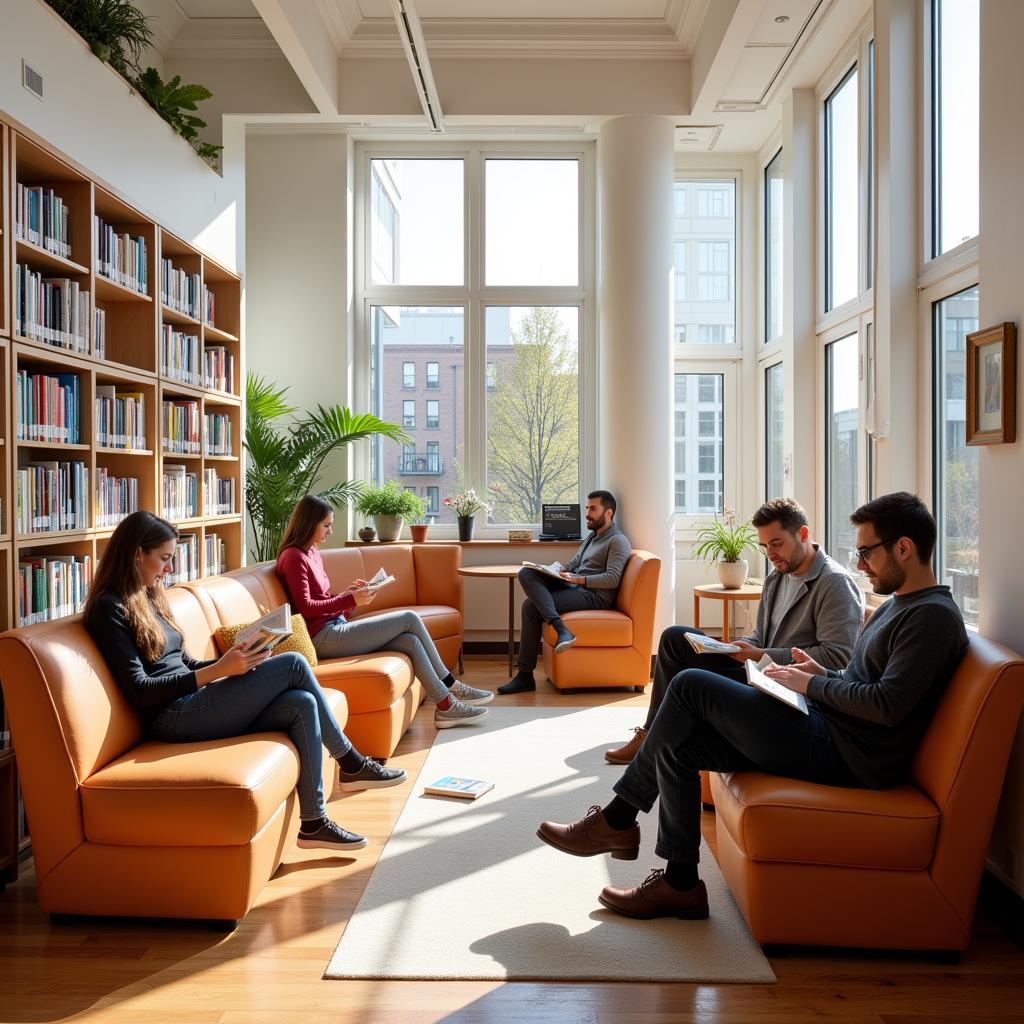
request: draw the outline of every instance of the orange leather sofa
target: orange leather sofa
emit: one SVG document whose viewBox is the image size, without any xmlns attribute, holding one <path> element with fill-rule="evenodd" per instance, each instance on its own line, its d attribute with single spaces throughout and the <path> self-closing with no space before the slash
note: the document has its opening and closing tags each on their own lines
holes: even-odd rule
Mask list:
<svg viewBox="0 0 1024 1024">
<path fill-rule="evenodd" d="M 420 614 L 446 666 L 454 668 L 461 652 L 463 628 L 462 578 L 456 570 L 461 563 L 461 548 L 457 545 L 416 545 L 397 544 L 360 548 L 334 548 L 321 551 L 333 592 L 340 592 L 356 578 L 370 578 L 380 567 L 396 577 L 358 617 L 370 617 L 399 609 L 413 609 Z M 420 681 L 415 678 L 409 659 L 398 653 L 387 652 L 321 661 L 314 672 L 323 686 L 344 692 L 348 706 L 347 735 L 360 752 L 383 759 L 391 755 L 412 720 L 424 694 Z M 210 635 L 221 625 L 233 625 L 254 620 L 263 612 L 287 602 L 287 595 L 270 561 L 181 585 L 194 594 L 206 613 Z"/>
<path fill-rule="evenodd" d="M 7 631 L 0 639 L 0 671 L 31 831 L 40 907 L 48 913 L 210 919 L 232 923 L 245 915 L 293 842 L 298 828 L 298 754 L 283 733 L 260 733 L 205 743 L 169 744 L 146 738 L 139 718 L 118 687 L 79 616 Z M 180 586 L 168 592 L 173 615 L 184 630 L 186 649 L 195 657 L 212 656 L 207 616 L 194 595 Z M 327 694 L 337 718 L 343 724 L 347 717 L 345 697 L 337 691 Z M 325 794 L 333 784 L 333 763 L 325 756 Z"/>
<path fill-rule="evenodd" d="M 965 658 L 957 670 L 918 749 L 909 783 L 883 791 L 829 787 L 754 772 L 711 774 L 711 784 L 715 799 L 718 862 L 755 938 L 763 944 L 793 944 L 960 952 L 968 945 L 980 879 L 1011 748 L 1024 700 L 1024 658 L 980 636 L 973 635 Z"/>
<path fill-rule="evenodd" d="M 585 688 L 635 687 L 640 691 L 650 683 L 654 625 L 661 560 L 647 551 L 635 550 L 631 554 L 624 570 L 614 609 L 599 609 L 567 612 L 563 617 L 564 624 L 578 637 L 574 646 L 559 654 L 554 653 L 555 631 L 550 625 L 543 627 L 542 655 L 545 674 L 558 690 Z"/>
</svg>

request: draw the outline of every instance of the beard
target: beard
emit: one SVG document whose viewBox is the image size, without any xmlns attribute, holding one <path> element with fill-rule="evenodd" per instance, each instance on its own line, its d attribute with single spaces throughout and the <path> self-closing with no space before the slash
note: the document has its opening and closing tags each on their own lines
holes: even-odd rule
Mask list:
<svg viewBox="0 0 1024 1024">
<path fill-rule="evenodd" d="M 890 554 L 887 561 L 875 575 L 871 582 L 874 593 L 883 596 L 890 595 L 899 589 L 904 583 L 906 579 L 906 574 L 895 561 Z"/>
</svg>

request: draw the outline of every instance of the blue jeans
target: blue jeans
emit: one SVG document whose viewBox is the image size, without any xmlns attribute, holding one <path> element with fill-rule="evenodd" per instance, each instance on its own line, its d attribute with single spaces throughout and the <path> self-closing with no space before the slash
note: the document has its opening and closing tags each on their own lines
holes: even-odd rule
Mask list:
<svg viewBox="0 0 1024 1024">
<path fill-rule="evenodd" d="M 450 694 L 442 680 L 449 674 L 421 618 L 414 610 L 390 612 L 350 621 L 340 617 L 326 624 L 316 635 L 313 642 L 318 658 L 337 658 L 383 651 L 395 651 L 406 655 L 411 660 L 415 675 L 421 682 L 434 704 L 442 701 Z"/>
<path fill-rule="evenodd" d="M 812 707 L 806 716 L 750 685 L 702 670 L 685 670 L 673 678 L 639 752 L 614 787 L 615 793 L 630 805 L 646 813 L 660 797 L 657 855 L 670 862 L 697 864 L 701 834 L 700 770 L 727 771 L 759 770 L 786 777 L 846 787 L 863 787 L 841 756 L 823 716 Z"/>
<path fill-rule="evenodd" d="M 298 751 L 300 767 L 298 786 L 301 820 L 313 820 L 327 815 L 322 782 L 322 748 L 326 747 L 333 759 L 341 758 L 353 747 L 339 726 L 307 661 L 298 653 L 283 653 L 272 657 L 246 674 L 224 678 L 177 699 L 161 712 L 150 731 L 154 737 L 165 742 L 197 742 L 265 731 L 286 731 Z"/>
</svg>

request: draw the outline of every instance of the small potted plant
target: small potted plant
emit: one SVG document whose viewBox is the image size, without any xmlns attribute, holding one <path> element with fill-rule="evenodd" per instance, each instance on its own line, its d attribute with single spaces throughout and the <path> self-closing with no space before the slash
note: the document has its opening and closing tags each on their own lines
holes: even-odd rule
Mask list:
<svg viewBox="0 0 1024 1024">
<path fill-rule="evenodd" d="M 410 491 L 402 490 L 396 481 L 392 480 L 380 487 L 371 485 L 364 488 L 357 501 L 356 510 L 365 515 L 373 517 L 378 537 L 383 542 L 395 541 L 399 537 L 405 518 L 421 518 L 425 509 L 423 500 Z"/>
<path fill-rule="evenodd" d="M 735 510 L 726 506 L 722 521 L 716 515 L 713 523 L 698 530 L 693 551 L 694 556 L 703 560 L 716 562 L 720 581 L 724 589 L 740 589 L 748 576 L 748 562 L 740 557 L 747 550 L 757 552 L 757 534 L 748 519 L 738 524 Z"/>
<path fill-rule="evenodd" d="M 473 488 L 455 495 L 446 496 L 442 501 L 445 506 L 452 509 L 458 519 L 459 541 L 470 541 L 473 537 L 475 522 L 475 514 L 482 510 L 488 515 L 493 511 L 489 505 L 477 496 Z"/>
<path fill-rule="evenodd" d="M 410 531 L 413 543 L 422 543 L 426 542 L 430 521 L 425 515 L 422 515 L 410 524 Z"/>
</svg>

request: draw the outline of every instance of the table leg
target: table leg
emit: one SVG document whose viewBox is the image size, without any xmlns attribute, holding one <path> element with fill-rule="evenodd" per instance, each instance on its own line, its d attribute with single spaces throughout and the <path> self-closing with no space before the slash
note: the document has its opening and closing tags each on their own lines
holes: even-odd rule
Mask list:
<svg viewBox="0 0 1024 1024">
<path fill-rule="evenodd" d="M 722 638 L 724 642 L 730 642 L 730 609 L 732 602 L 728 599 L 723 600 L 723 633 Z"/>
<path fill-rule="evenodd" d="M 700 606 L 700 600 L 699 595 L 695 590 L 693 601 L 694 606 L 693 621 L 694 628 L 699 628 Z"/>
<path fill-rule="evenodd" d="M 513 673 L 514 661 L 514 611 L 515 587 L 516 577 L 509 577 L 508 614 L 508 671 L 510 679 Z"/>
</svg>

